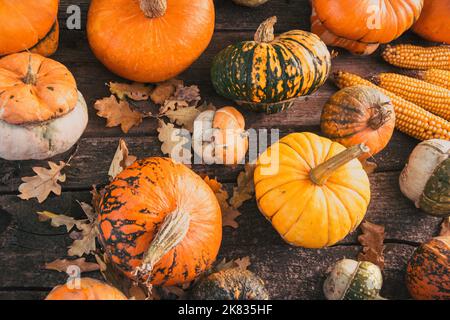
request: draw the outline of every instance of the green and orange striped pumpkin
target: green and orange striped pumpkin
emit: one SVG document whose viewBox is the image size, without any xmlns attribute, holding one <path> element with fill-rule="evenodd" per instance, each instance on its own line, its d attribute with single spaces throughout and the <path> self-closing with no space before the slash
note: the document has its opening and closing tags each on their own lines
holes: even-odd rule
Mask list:
<svg viewBox="0 0 450 320">
<path fill-rule="evenodd" d="M 119 174 L 105 189 L 105 193 L 100 203 L 99 224 L 100 241 L 110 259 L 125 275 L 138 282 L 155 285 L 173 285 L 191 281 L 211 266 L 215 260 L 221 243 L 222 231 L 221 210 L 214 193 L 204 180 L 184 165 L 174 162 L 170 159 L 154 157 L 137 161 Z"/>
<path fill-rule="evenodd" d="M 324 84 L 329 74 L 331 66 L 331 56 L 326 46 L 319 37 L 306 31 L 294 30 L 287 32 L 275 37 L 273 28 L 277 17 L 272 17 L 263 22 L 258 29 L 255 35 L 254 41 L 245 41 L 231 45 L 223 50 L 214 58 L 211 71 L 212 83 L 219 94 L 229 99 L 234 100 L 237 104 L 248 107 L 254 111 L 272 113 L 281 111 L 291 106 L 297 97 L 311 94 Z"/>
</svg>

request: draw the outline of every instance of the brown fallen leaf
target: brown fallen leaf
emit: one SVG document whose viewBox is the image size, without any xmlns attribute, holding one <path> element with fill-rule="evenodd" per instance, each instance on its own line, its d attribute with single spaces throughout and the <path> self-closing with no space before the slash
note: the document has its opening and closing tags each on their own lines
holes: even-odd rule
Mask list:
<svg viewBox="0 0 450 320">
<path fill-rule="evenodd" d="M 90 262 L 86 262 L 86 258 L 80 258 L 78 259 L 73 260 L 63 259 L 58 259 L 54 261 L 45 264 L 44 268 L 47 270 L 54 270 L 60 272 L 66 272 L 69 267 L 73 266 L 77 266 L 80 270 L 82 272 L 90 272 L 100 270 L 100 268 L 99 264 Z"/>
<path fill-rule="evenodd" d="M 68 233 L 69 232 L 76 226 L 79 229 L 81 230 L 81 225 L 89 221 L 87 219 L 81 220 L 77 220 L 72 217 L 71 217 L 64 215 L 56 214 L 52 212 L 48 211 L 43 211 L 41 212 L 37 212 L 39 221 L 43 222 L 48 221 L 50 220 L 51 224 L 51 226 L 56 227 L 65 226 Z"/>
<path fill-rule="evenodd" d="M 115 95 L 121 100 L 125 100 L 127 97 L 135 101 L 143 101 L 148 100 L 151 93 L 152 93 L 152 89 L 144 84 L 135 82 L 136 83 L 128 84 L 124 83 L 110 82 L 109 85 L 110 92 Z"/>
<path fill-rule="evenodd" d="M 361 225 L 362 234 L 358 236 L 358 240 L 363 247 L 362 251 L 358 255 L 358 261 L 368 261 L 373 263 L 379 266 L 382 271 L 384 268 L 384 246 L 385 230 L 384 226 L 377 225 L 369 222 L 365 220 Z"/>
<path fill-rule="evenodd" d="M 201 112 L 194 106 L 189 106 L 187 107 L 177 108 L 174 110 L 167 110 L 163 115 L 168 117 L 171 123 L 174 123 L 181 126 L 187 130 L 191 132 L 193 131 L 194 122 L 197 117 Z"/>
<path fill-rule="evenodd" d="M 66 163 L 62 161 L 59 162 L 59 165 L 50 161 L 48 162 L 50 169 L 39 167 L 34 167 L 32 168 L 36 175 L 29 177 L 23 177 L 22 179 L 23 183 L 19 187 L 19 197 L 24 200 L 28 200 L 32 198 L 37 198 L 38 202 L 41 203 L 45 201 L 51 192 L 57 195 L 61 195 L 61 186 L 57 183 L 66 181 L 66 176 L 60 172 L 66 167 Z"/>
<path fill-rule="evenodd" d="M 183 85 L 183 81 L 176 79 L 171 79 L 164 82 L 158 84 L 153 91 L 150 96 L 151 100 L 156 104 L 162 104 L 171 97 L 175 93 L 177 86 L 182 85 Z"/>
<path fill-rule="evenodd" d="M 178 85 L 175 92 L 173 96 L 176 100 L 182 100 L 188 102 L 192 107 L 192 105 L 196 106 L 201 99 L 199 86 L 194 85 L 188 86 Z"/>
<path fill-rule="evenodd" d="M 86 254 L 90 254 L 96 250 L 96 239 L 98 235 L 98 230 L 96 221 L 93 223 L 87 223 L 80 225 L 80 227 L 82 238 L 80 239 L 74 240 L 71 246 L 69 246 L 68 255 L 71 256 L 77 256 L 81 257 Z"/>
<path fill-rule="evenodd" d="M 251 265 L 250 258 L 249 256 L 245 256 L 245 257 L 239 259 L 235 259 L 234 261 L 237 266 L 238 267 L 243 270 L 247 270 L 250 265 Z"/>
<path fill-rule="evenodd" d="M 233 188 L 233 195 L 231 199 L 230 198 L 230 203 L 233 208 L 238 208 L 246 201 L 253 198 L 255 192 L 254 187 L 253 177 L 256 165 L 252 164 L 246 164 L 244 171 L 240 172 L 237 179 L 237 186 Z"/>
<path fill-rule="evenodd" d="M 246 271 L 251 264 L 249 255 L 239 259 L 237 259 L 228 261 L 227 262 L 225 258 L 221 261 L 214 267 L 214 271 L 216 272 L 234 268 L 240 268 Z"/>
<path fill-rule="evenodd" d="M 239 224 L 236 220 L 241 214 L 238 210 L 232 207 L 228 202 L 229 195 L 227 191 L 223 187 L 216 179 L 212 179 L 208 177 L 205 177 L 204 180 L 211 188 L 215 194 L 221 209 L 222 215 L 222 226 L 224 227 L 228 226 L 234 228 L 238 228 Z"/>
<path fill-rule="evenodd" d="M 90 192 L 92 196 L 92 200 L 91 203 L 93 208 L 97 215 L 100 212 L 99 209 L 101 198 L 102 198 L 105 191 L 105 189 L 100 189 L 102 190 L 98 191 L 96 185 L 93 185 L 92 188 L 91 192 Z"/>
<path fill-rule="evenodd" d="M 97 111 L 97 115 L 107 119 L 106 127 L 114 127 L 120 125 L 123 132 L 126 133 L 134 126 L 138 125 L 142 122 L 143 118 L 142 113 L 132 110 L 128 102 L 122 100 L 118 101 L 114 95 L 111 95 L 110 97 L 99 100 L 95 102 L 94 107 Z"/>
<path fill-rule="evenodd" d="M 159 116 L 163 116 L 166 115 L 167 112 L 172 111 L 189 107 L 189 105 L 186 101 L 180 100 L 166 100 L 161 106 L 159 110 Z"/>
<path fill-rule="evenodd" d="M 97 216 L 97 214 L 94 209 L 90 204 L 83 202 L 81 202 L 77 200 L 77 202 L 80 206 L 85 214 L 88 218 L 90 222 L 94 222 L 96 220 Z"/>
<path fill-rule="evenodd" d="M 190 145 L 190 141 L 187 137 L 183 129 L 177 128 L 171 123 L 166 124 L 164 121 L 160 120 L 159 123 L 159 127 L 157 130 L 159 134 L 158 138 L 162 143 L 161 150 L 164 154 L 168 155 L 175 160 L 181 162 L 189 162 L 192 156 Z"/>
<path fill-rule="evenodd" d="M 442 224 L 441 222 L 441 227 L 440 231 L 439 236 L 450 236 L 450 217 L 446 217 L 445 219 L 444 217 Z"/>
<path fill-rule="evenodd" d="M 181 288 L 177 286 L 170 286 L 166 287 L 161 287 L 161 289 L 163 292 L 165 296 L 169 296 L 170 297 L 171 295 L 176 297 L 176 299 L 183 300 L 185 300 L 187 297 L 187 292 Z"/>
<path fill-rule="evenodd" d="M 126 144 L 124 140 L 120 138 L 119 143 L 119 144 L 113 159 L 111 163 L 110 168 L 108 174 L 111 180 L 114 178 L 127 167 L 131 165 L 132 163 L 136 161 L 137 157 L 130 155 Z"/>
</svg>

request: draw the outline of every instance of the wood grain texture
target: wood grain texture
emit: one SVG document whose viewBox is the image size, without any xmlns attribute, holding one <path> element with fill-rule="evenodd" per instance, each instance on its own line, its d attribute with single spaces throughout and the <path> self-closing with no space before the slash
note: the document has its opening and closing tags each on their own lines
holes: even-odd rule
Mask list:
<svg viewBox="0 0 450 320">
<path fill-rule="evenodd" d="M 13 162 L 0 160 L 0 271 L 0 299 L 42 299 L 50 288 L 65 281 L 66 274 L 42 270 L 43 263 L 64 257 L 71 241 L 63 228 L 54 228 L 37 220 L 35 212 L 44 209 L 81 218 L 82 213 L 76 201 L 90 201 L 89 189 L 92 184 L 104 184 L 108 182 L 107 172 L 120 137 L 125 137 L 131 153 L 139 157 L 160 156 L 160 144 L 157 138 L 157 120 L 148 119 L 125 135 L 117 128 L 105 128 L 105 120 L 96 116 L 93 105 L 96 100 L 109 95 L 105 82 L 122 80 L 111 73 L 96 60 L 88 45 L 84 28 L 90 0 L 61 0 L 59 19 L 62 26 L 60 47 L 53 58 L 65 64 L 75 75 L 80 90 L 84 95 L 89 106 L 90 121 L 71 166 L 67 171 L 67 182 L 63 184 L 63 193 L 61 197 L 52 196 L 41 205 L 34 200 L 22 201 L 16 196 L 21 177 L 31 175 L 33 166 L 46 166 L 46 161 L 27 161 Z M 357 243 L 358 229 L 335 247 L 319 250 L 295 248 L 284 243 L 276 232 L 258 211 L 253 199 L 241 207 L 242 216 L 237 219 L 240 225 L 238 229 L 225 228 L 220 257 L 232 259 L 250 255 L 252 262 L 251 269 L 264 279 L 272 297 L 276 299 L 323 299 L 322 284 L 327 271 L 334 262 L 345 257 L 355 259 L 361 248 Z M 381 293 L 388 298 L 408 298 L 404 283 L 405 264 L 417 244 L 437 234 L 440 220 L 423 214 L 399 192 L 398 176 L 407 158 L 418 141 L 396 132 L 387 148 L 373 159 L 379 165 L 376 173 L 371 176 L 372 199 L 367 216 L 368 221 L 386 226 L 386 257 L 385 284 Z M 199 85 L 204 100 L 222 106 L 234 104 L 215 93 L 210 82 L 210 67 L 213 57 L 226 46 L 234 42 L 251 39 L 259 23 L 271 15 L 278 15 L 277 32 L 293 29 L 309 30 L 309 0 L 272 0 L 257 9 L 238 7 L 229 0 L 216 0 L 216 32 L 209 47 L 197 62 L 179 77 L 187 83 Z M 311 96 L 299 98 L 290 110 L 270 116 L 243 111 L 248 129 L 272 128 L 281 130 L 281 136 L 298 131 L 311 131 L 319 133 L 319 121 L 322 106 L 337 89 L 329 80 L 320 90 Z M 370 57 L 357 57 L 339 49 L 339 56 L 333 60 L 333 70 L 343 69 L 367 76 L 377 72 L 396 70 L 382 61 L 379 51 Z M 192 165 L 196 173 L 217 177 L 230 191 L 242 166 L 233 167 Z M 66 26 L 67 6 L 78 3 L 82 10 L 82 30 L 68 30 Z M 396 42 L 425 43 L 409 32 Z M 66 160 L 70 151 L 51 160 Z M 144 105 L 147 110 L 157 110 L 156 106 Z M 97 272 L 87 276 L 100 277 Z"/>
</svg>

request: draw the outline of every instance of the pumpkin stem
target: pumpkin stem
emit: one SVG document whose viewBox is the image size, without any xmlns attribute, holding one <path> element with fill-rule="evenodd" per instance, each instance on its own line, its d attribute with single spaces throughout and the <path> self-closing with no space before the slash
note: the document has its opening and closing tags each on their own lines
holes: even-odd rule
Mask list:
<svg viewBox="0 0 450 320">
<path fill-rule="evenodd" d="M 35 73 L 33 73 L 31 61 L 32 57 L 31 53 L 29 56 L 29 59 L 27 73 L 23 79 L 23 82 L 26 84 L 31 85 L 35 85 L 37 81 L 37 77 Z"/>
<path fill-rule="evenodd" d="M 140 267 L 136 268 L 134 274 L 140 279 L 147 275 L 147 282 L 150 281 L 152 272 L 154 267 L 161 259 L 165 255 L 182 241 L 186 235 L 188 231 L 190 223 L 190 215 L 179 210 L 175 210 L 166 216 L 161 226 L 144 255 L 142 263 Z"/>
<path fill-rule="evenodd" d="M 370 151 L 370 149 L 363 143 L 351 147 L 329 159 L 311 170 L 310 173 L 310 180 L 317 185 L 321 186 L 325 184 L 327 180 L 333 173 L 337 169 L 352 160 L 357 158 L 361 155 Z"/>
<path fill-rule="evenodd" d="M 140 0 L 140 7 L 141 9 L 148 18 L 155 18 L 162 17 L 166 13 L 167 7 L 167 0 Z"/>
<path fill-rule="evenodd" d="M 277 22 L 277 18 L 278 17 L 274 16 L 269 18 L 260 24 L 254 36 L 254 41 L 258 43 L 269 43 L 273 41 L 275 37 L 274 34 L 274 26 Z"/>
</svg>

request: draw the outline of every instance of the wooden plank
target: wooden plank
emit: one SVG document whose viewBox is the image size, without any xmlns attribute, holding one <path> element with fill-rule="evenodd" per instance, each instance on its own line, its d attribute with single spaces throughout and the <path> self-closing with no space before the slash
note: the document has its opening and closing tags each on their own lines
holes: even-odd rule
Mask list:
<svg viewBox="0 0 450 320">
<path fill-rule="evenodd" d="M 45 298 L 48 293 L 49 289 L 44 291 L 45 290 L 24 290 L 14 289 L 12 290 L 3 290 L 5 291 L 0 290 L 0 300 L 41 300 L 45 299 Z"/>
</svg>

